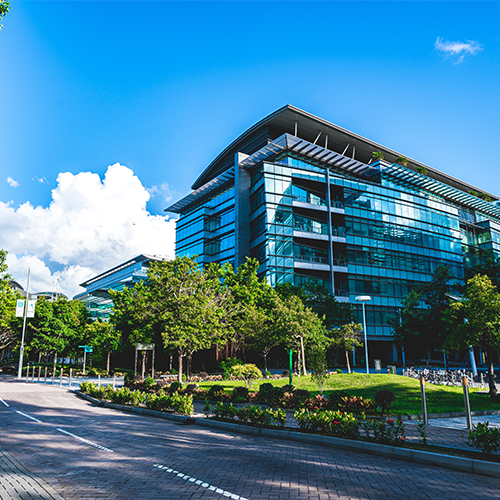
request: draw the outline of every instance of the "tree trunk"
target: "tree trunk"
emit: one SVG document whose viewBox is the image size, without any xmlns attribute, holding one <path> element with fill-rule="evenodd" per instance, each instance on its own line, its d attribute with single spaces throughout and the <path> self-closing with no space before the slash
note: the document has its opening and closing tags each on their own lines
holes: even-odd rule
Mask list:
<svg viewBox="0 0 500 500">
<path fill-rule="evenodd" d="M 489 349 L 486 353 L 486 359 L 488 367 L 488 376 L 489 390 L 489 394 L 491 399 L 497 399 L 497 391 L 494 376 L 494 369 L 493 358 Z"/>
<path fill-rule="evenodd" d="M 170 354 L 169 359 L 169 372 L 172 372 L 173 366 L 173 356 L 174 355 Z"/>
<path fill-rule="evenodd" d="M 430 362 L 430 353 L 429 349 L 426 349 L 427 355 L 427 368 L 429 368 Z"/>
<path fill-rule="evenodd" d="M 54 352 L 53 357 L 53 373 L 55 373 L 56 367 L 57 356 L 57 352 Z"/>
<path fill-rule="evenodd" d="M 345 350 L 346 359 L 347 365 L 347 369 L 349 374 L 351 373 L 351 369 L 350 366 L 348 350 L 346 348 Z"/>
<path fill-rule="evenodd" d="M 108 351 L 107 356 L 107 374 L 109 377 L 110 369 L 110 361 L 111 351 Z"/>
<path fill-rule="evenodd" d="M 307 373 L 306 369 L 305 352 L 304 347 L 303 338 L 301 335 L 300 339 L 302 358 L 302 367 L 303 375 L 306 375 Z"/>
<path fill-rule="evenodd" d="M 144 381 L 145 374 L 146 356 L 146 351 L 142 351 L 142 378 Z"/>
<path fill-rule="evenodd" d="M 267 360 L 268 352 L 264 352 L 266 353 L 263 353 L 264 363 L 264 371 L 268 371 Z"/>
<path fill-rule="evenodd" d="M 182 385 L 182 371 L 183 357 L 179 352 L 178 359 L 179 365 L 178 376 L 178 380 Z"/>
</svg>

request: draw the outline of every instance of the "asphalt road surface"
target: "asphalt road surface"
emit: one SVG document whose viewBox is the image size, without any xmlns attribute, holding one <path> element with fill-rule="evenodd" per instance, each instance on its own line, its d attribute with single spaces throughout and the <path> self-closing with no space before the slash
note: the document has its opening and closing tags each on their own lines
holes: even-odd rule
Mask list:
<svg viewBox="0 0 500 500">
<path fill-rule="evenodd" d="M 493 478 L 314 445 L 241 435 L 116 411 L 91 405 L 66 389 L 22 382 L 2 377 L 0 383 L 0 499 L 87 500 L 99 499 L 140 500 L 171 499 L 175 500 L 194 499 L 364 499 L 465 499 L 498 500 L 500 496 L 500 479 Z"/>
</svg>

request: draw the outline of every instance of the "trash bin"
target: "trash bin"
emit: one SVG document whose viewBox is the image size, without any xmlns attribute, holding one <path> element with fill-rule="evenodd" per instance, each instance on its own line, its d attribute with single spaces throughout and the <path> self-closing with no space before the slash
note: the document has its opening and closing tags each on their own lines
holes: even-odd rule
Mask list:
<svg viewBox="0 0 500 500">
<path fill-rule="evenodd" d="M 396 372 L 396 366 L 392 365 L 388 365 L 387 368 L 387 373 L 390 374 L 394 374 L 395 376 Z"/>
<path fill-rule="evenodd" d="M 379 359 L 375 359 L 374 361 L 375 365 L 375 369 L 378 373 L 381 372 L 381 368 L 382 368 L 381 364 L 381 360 Z"/>
</svg>

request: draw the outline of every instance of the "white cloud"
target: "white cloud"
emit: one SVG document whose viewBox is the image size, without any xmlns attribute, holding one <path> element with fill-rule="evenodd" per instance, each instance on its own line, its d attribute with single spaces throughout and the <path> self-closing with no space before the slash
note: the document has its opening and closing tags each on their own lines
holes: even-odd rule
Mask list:
<svg viewBox="0 0 500 500">
<path fill-rule="evenodd" d="M 9 176 L 6 180 L 9 185 L 14 188 L 18 187 L 19 185 L 20 184 Z"/>
<path fill-rule="evenodd" d="M 456 41 L 456 42 L 444 40 L 443 38 L 438 37 L 434 45 L 435 49 L 446 57 L 451 57 L 456 59 L 454 64 L 460 64 L 464 59 L 466 55 L 474 55 L 484 49 L 479 42 L 467 40 L 464 42 Z"/>
<path fill-rule="evenodd" d="M 0 248 L 9 251 L 8 260 L 10 274 L 25 287 L 27 270 L 31 267 L 33 291 L 52 291 L 57 280 L 61 283 L 61 291 L 70 297 L 85 290 L 77 285 L 83 281 L 142 253 L 174 257 L 175 229 L 174 220 L 162 215 L 151 215 L 145 208 L 151 195 L 131 169 L 118 164 L 108 167 L 103 180 L 96 173 L 82 172 L 76 175 L 66 172 L 58 175 L 56 188 L 52 190 L 52 201 L 48 207 L 34 207 L 28 202 L 15 209 L 9 204 L 0 202 Z"/>
<path fill-rule="evenodd" d="M 35 177 L 32 178 L 33 181 L 36 181 L 42 184 L 48 184 L 48 182 L 46 178 L 45 177 L 41 177 L 41 178 L 35 176 Z"/>
</svg>

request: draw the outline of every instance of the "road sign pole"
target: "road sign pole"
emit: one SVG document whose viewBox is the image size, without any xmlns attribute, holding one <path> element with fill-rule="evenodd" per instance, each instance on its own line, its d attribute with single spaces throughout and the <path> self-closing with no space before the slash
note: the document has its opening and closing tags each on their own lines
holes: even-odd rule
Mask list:
<svg viewBox="0 0 500 500">
<path fill-rule="evenodd" d="M 83 375 L 85 375 L 85 371 L 86 359 L 86 352 L 87 352 L 85 348 L 84 351 L 83 366 Z"/>
</svg>

